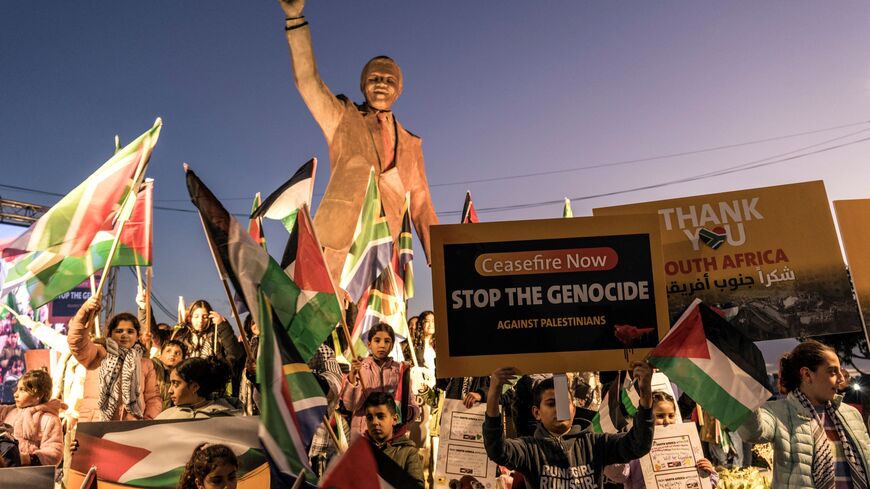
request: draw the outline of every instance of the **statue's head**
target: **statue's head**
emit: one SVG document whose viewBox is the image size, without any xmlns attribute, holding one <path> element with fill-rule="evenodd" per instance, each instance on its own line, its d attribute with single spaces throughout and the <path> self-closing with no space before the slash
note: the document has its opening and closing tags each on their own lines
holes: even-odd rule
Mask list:
<svg viewBox="0 0 870 489">
<path fill-rule="evenodd" d="M 364 67 L 361 74 L 360 87 L 369 106 L 377 110 L 389 110 L 402 93 L 403 81 L 401 70 L 394 60 L 386 56 L 377 56 L 369 61 Z"/>
</svg>

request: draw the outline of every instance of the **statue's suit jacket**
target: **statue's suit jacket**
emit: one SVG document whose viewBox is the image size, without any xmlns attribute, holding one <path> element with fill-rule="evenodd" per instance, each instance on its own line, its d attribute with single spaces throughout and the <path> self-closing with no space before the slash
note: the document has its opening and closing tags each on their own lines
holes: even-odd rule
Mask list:
<svg viewBox="0 0 870 489">
<path fill-rule="evenodd" d="M 314 224 L 335 284 L 340 283 L 340 275 L 351 243 L 366 191 L 370 170 L 374 166 L 384 210 L 394 241 L 400 233 L 405 192 L 410 192 L 410 214 L 418 236 L 423 245 L 428 264 L 430 257 L 429 226 L 438 222 L 431 200 L 422 151 L 422 142 L 419 137 L 409 132 L 395 119 L 396 145 L 394 163 L 385 169 L 383 144 L 375 112 L 367 111 L 364 106 L 358 106 L 340 94 L 338 99 L 345 109 L 329 147 L 330 157 L 330 178 L 324 195 L 315 213 Z"/>
</svg>

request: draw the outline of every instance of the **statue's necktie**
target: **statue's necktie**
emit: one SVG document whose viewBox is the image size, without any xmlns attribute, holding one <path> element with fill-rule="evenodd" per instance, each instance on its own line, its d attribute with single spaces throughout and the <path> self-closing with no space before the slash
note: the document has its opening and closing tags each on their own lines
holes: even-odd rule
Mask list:
<svg viewBox="0 0 870 489">
<path fill-rule="evenodd" d="M 383 150 L 383 160 L 381 163 L 381 170 L 383 171 L 389 168 L 393 164 L 394 156 L 394 147 L 389 126 L 389 113 L 385 112 L 378 112 L 377 117 L 379 122 L 379 126 L 382 138 Z"/>
</svg>

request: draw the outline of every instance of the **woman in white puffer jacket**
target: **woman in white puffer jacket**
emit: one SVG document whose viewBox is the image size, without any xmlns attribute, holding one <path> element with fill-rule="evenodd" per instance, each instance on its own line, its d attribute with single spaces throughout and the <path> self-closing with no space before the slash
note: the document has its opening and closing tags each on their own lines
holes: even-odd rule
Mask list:
<svg viewBox="0 0 870 489">
<path fill-rule="evenodd" d="M 844 380 L 839 360 L 834 349 L 811 339 L 799 345 L 791 352 L 784 355 L 780 361 L 780 390 L 787 397 L 768 402 L 754 413 L 737 432 L 747 441 L 757 443 L 772 442 L 774 451 L 773 479 L 771 487 L 832 489 L 838 487 L 868 488 L 867 478 L 870 473 L 870 438 L 860 413 L 842 401 L 837 389 Z"/>
</svg>

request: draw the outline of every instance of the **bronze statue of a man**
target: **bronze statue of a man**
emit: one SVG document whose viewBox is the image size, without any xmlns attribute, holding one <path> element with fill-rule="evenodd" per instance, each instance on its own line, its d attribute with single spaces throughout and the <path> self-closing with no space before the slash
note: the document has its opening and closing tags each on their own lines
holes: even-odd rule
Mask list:
<svg viewBox="0 0 870 489">
<path fill-rule="evenodd" d="M 280 4 L 286 16 L 286 30 L 296 85 L 305 103 L 322 130 L 329 147 L 330 159 L 330 178 L 324 195 L 317 209 L 314 223 L 334 280 L 338 283 L 362 205 L 371 168 L 375 169 L 384 209 L 395 241 L 400 231 L 405 192 L 410 192 L 410 214 L 428 261 L 430 256 L 429 226 L 439 223 L 431 201 L 422 152 L 421 139 L 404 129 L 390 110 L 402 92 L 403 82 L 401 69 L 391 58 L 384 56 L 375 57 L 364 66 L 359 84 L 365 98 L 365 104 L 357 105 L 343 95 L 335 96 L 321 79 L 314 58 L 309 27 L 303 15 L 304 0 L 281 0 Z"/>
</svg>

